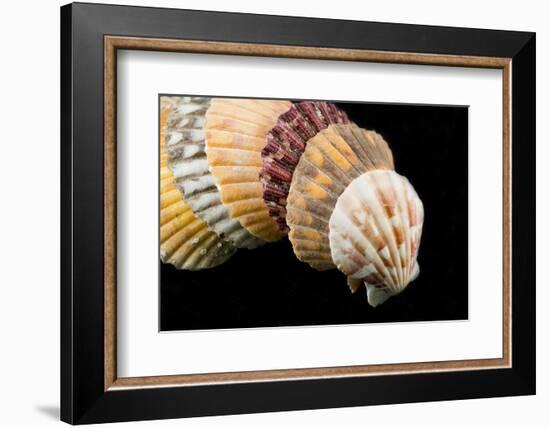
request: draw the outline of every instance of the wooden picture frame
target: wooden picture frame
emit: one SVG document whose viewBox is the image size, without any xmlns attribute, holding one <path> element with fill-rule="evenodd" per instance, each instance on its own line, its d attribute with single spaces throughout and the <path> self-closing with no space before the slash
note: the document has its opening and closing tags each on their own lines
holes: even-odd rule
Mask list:
<svg viewBox="0 0 550 428">
<path fill-rule="evenodd" d="M 62 131 L 61 152 L 61 233 L 61 419 L 73 424 L 349 406 L 529 394 L 535 391 L 535 35 L 530 33 L 239 14 L 84 4 L 74 4 L 61 7 L 61 127 Z M 503 358 L 398 364 L 335 367 L 125 378 L 116 376 L 116 52 L 120 49 L 335 60 L 490 68 L 503 70 L 503 293 Z"/>
</svg>

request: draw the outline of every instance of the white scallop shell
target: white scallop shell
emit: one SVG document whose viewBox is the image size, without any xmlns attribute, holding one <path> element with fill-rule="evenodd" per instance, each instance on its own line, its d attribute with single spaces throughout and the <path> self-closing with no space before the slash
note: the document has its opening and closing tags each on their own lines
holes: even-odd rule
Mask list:
<svg viewBox="0 0 550 428">
<path fill-rule="evenodd" d="M 226 239 L 239 248 L 255 248 L 265 243 L 260 239 L 254 236 L 236 220 L 232 219 L 226 206 L 222 204 L 221 197 L 213 177 L 209 170 L 205 147 L 205 137 L 204 126 L 206 121 L 205 114 L 212 100 L 207 97 L 176 97 L 173 108 L 168 119 L 165 149 L 168 155 L 168 166 L 174 175 L 175 183 L 183 194 L 186 202 L 197 216 L 201 218 L 220 237 Z"/>
<path fill-rule="evenodd" d="M 368 301 L 373 307 L 382 303 L 388 298 L 401 292 L 419 273 L 417 258 L 421 236 L 424 216 L 423 205 L 415 190 L 406 178 L 390 170 L 374 170 L 365 173 L 352 181 L 338 199 L 329 223 L 329 239 L 332 258 L 338 269 L 351 278 L 363 280 L 367 288 Z"/>
</svg>

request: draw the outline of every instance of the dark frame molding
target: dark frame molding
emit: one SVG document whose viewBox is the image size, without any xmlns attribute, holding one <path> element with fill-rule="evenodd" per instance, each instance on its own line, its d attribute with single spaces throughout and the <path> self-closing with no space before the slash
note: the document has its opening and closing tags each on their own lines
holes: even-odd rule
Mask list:
<svg viewBox="0 0 550 428">
<path fill-rule="evenodd" d="M 61 404 L 61 419 L 70 423 L 89 423 L 348 406 L 534 394 L 535 386 L 535 35 L 530 33 L 318 19 L 87 4 L 77 3 L 61 7 Z M 186 40 L 198 45 L 215 42 L 256 45 L 261 44 L 299 51 L 305 47 L 338 52 L 342 50 L 371 51 L 374 62 L 378 52 L 385 62 L 430 63 L 430 58 L 440 64 L 442 56 L 463 58 L 453 65 L 484 66 L 475 58 L 490 58 L 511 76 L 511 140 L 521 143 L 511 144 L 513 170 L 511 200 L 513 210 L 511 227 L 512 249 L 512 304 L 511 367 L 486 370 L 475 369 L 421 373 L 285 380 L 125 389 L 109 388 L 105 347 L 105 296 L 103 286 L 109 273 L 104 263 L 105 210 L 110 204 L 104 197 L 108 181 L 104 180 L 105 165 L 110 161 L 104 155 L 104 138 L 109 132 L 104 103 L 104 56 L 106 35 L 143 41 L 134 48 L 143 48 L 144 39 L 159 39 L 163 42 Z"/>
</svg>

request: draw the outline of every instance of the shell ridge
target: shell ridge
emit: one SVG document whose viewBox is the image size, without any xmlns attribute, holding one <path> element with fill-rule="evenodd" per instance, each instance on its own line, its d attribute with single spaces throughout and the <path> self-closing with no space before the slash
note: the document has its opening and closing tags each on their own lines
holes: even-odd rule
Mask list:
<svg viewBox="0 0 550 428">
<path fill-rule="evenodd" d="M 389 169 L 393 170 L 393 157 L 390 149 L 387 143 L 381 135 L 376 132 L 355 127 L 352 132 L 353 132 L 358 142 L 357 147 L 361 152 L 365 161 L 368 165 L 365 172 L 369 170 L 378 169 Z"/>
<path fill-rule="evenodd" d="M 242 148 L 236 148 L 222 147 L 212 146 L 207 150 L 207 154 L 209 153 L 213 153 L 218 152 L 216 153 L 237 152 L 242 152 L 251 153 L 255 154 L 257 152 L 255 150 Z M 231 160 L 229 164 L 229 165 L 242 166 L 234 160 Z M 256 169 L 260 166 L 255 165 Z M 215 163 L 216 166 L 220 164 Z M 250 165 L 245 165 L 248 166 Z"/>
<path fill-rule="evenodd" d="M 408 214 L 407 200 L 406 193 L 409 187 L 403 183 L 399 183 L 401 184 L 397 199 L 399 206 L 399 210 L 401 217 L 401 222 L 402 232 L 404 236 L 404 257 L 402 254 L 402 266 L 404 273 L 405 281 L 410 279 L 412 271 L 410 266 L 411 254 L 410 241 L 411 243 L 410 234 L 410 230 L 411 226 Z M 402 179 L 398 180 L 402 182 Z"/>
<path fill-rule="evenodd" d="M 316 244 L 317 246 L 321 246 L 325 245 L 321 242 L 315 240 L 300 238 L 295 238 L 294 240 L 298 242 L 310 242 Z M 328 247 L 327 245 L 326 247 Z"/>
<path fill-rule="evenodd" d="M 401 264 L 395 240 L 395 231 L 391 220 L 387 214 L 386 196 L 388 196 L 385 192 L 385 188 L 382 189 L 380 183 L 376 179 L 376 177 L 369 176 L 371 182 L 374 182 L 373 190 L 373 195 L 378 205 L 379 213 L 384 213 L 381 215 L 373 217 L 377 221 L 377 225 L 381 231 L 386 242 L 390 257 L 391 262 L 395 271 L 395 283 L 391 284 L 396 288 L 402 283 L 402 280 L 399 269 Z"/>
<path fill-rule="evenodd" d="M 226 129 L 215 128 L 211 128 L 207 131 L 209 135 L 210 134 L 212 133 L 216 134 L 218 133 L 222 135 L 235 135 L 239 136 L 243 135 L 251 139 L 259 140 L 260 142 L 264 140 L 261 137 L 254 135 L 245 134 L 238 132 Z M 215 145 L 211 147 L 221 147 Z"/>
<path fill-rule="evenodd" d="M 347 172 L 352 170 L 354 165 L 348 157 L 342 152 L 338 146 L 338 141 L 334 141 L 333 138 L 340 139 L 349 146 L 345 140 L 344 141 L 341 135 L 335 132 L 336 125 L 333 125 L 315 136 L 308 144 L 308 146 L 315 146 L 324 156 L 324 160 L 330 162 L 338 169 L 347 175 Z M 341 164 L 349 166 L 348 170 L 342 168 Z"/>
<path fill-rule="evenodd" d="M 338 199 L 350 183 L 363 174 L 365 169 L 361 157 L 357 155 L 353 137 L 350 133 L 350 128 L 357 126 L 353 124 L 339 125 L 331 124 L 330 126 L 318 133 L 315 137 L 308 141 L 304 153 L 299 161 L 292 180 L 287 201 L 287 221 L 291 232 L 289 236 L 290 240 L 294 240 L 293 230 L 312 217 L 311 212 L 315 212 L 317 219 L 315 219 L 319 226 L 321 239 L 330 247 L 329 234 L 330 218 Z M 296 205 L 308 207 L 307 216 L 294 218 L 293 213 Z M 310 189 L 320 188 L 327 195 L 320 200 L 317 195 L 310 194 Z M 300 257 L 303 262 L 310 263 L 306 258 Z M 319 222 L 318 217 L 324 218 L 324 222 Z M 308 188 L 308 184 L 316 186 Z"/>
<path fill-rule="evenodd" d="M 379 150 L 375 144 L 371 144 L 368 138 L 371 132 L 374 133 L 374 131 L 367 131 L 360 128 L 356 127 L 353 132 L 357 142 L 357 147 L 359 152 L 361 153 L 365 163 L 365 167 L 363 173 L 370 170 L 379 169 L 383 161 L 382 162 L 383 156 L 380 156 Z M 371 150 L 367 150 L 368 147 Z"/>
<path fill-rule="evenodd" d="M 188 227 L 193 221 L 193 219 L 190 211 L 185 211 L 175 217 L 161 227 L 160 232 L 160 239 L 161 243 L 166 243 L 178 230 L 182 230 Z"/>
<path fill-rule="evenodd" d="M 409 277 L 408 270 L 408 252 L 407 245 L 409 227 L 407 218 L 405 216 L 406 214 L 402 203 L 403 199 L 403 190 L 405 187 L 400 178 L 392 176 L 390 181 L 392 181 L 392 187 L 395 198 L 396 208 L 396 216 L 397 218 L 394 232 L 396 235 L 396 241 L 398 245 L 399 258 L 400 262 L 400 267 L 402 274 L 402 282 L 406 283 Z"/>
<path fill-rule="evenodd" d="M 301 212 L 324 223 L 326 223 L 328 224 L 327 220 L 315 214 L 310 211 L 296 207 L 291 207 L 292 211 L 296 211 Z M 300 224 L 296 224 L 292 223 L 292 225 L 297 227 L 299 226 L 303 226 Z"/>
<path fill-rule="evenodd" d="M 325 270 L 334 269 L 335 267 L 333 263 L 327 259 L 325 258 L 310 258 L 312 259 L 308 259 L 309 262 L 310 260 L 312 264 L 318 263 L 322 263 L 327 267 L 329 267 L 329 269 L 322 269 Z"/>
<path fill-rule="evenodd" d="M 338 197 L 341 192 L 337 193 L 336 192 L 335 193 L 333 188 L 329 187 L 323 183 L 317 181 L 312 177 L 310 175 L 304 174 L 302 176 L 301 174 L 301 179 L 310 183 L 310 184 L 319 188 L 326 192 L 329 195 L 335 198 L 339 198 Z M 296 191 L 303 195 L 303 191 L 302 193 L 297 186 L 297 187 Z M 319 199 L 317 200 L 321 200 L 323 199 Z"/>
<path fill-rule="evenodd" d="M 417 260 L 423 216 L 423 207 L 422 202 L 406 178 L 389 169 L 370 170 L 349 184 L 338 200 L 330 219 L 329 228 L 329 239 L 333 261 L 341 271 L 349 277 L 361 279 L 366 286 L 369 303 L 373 306 L 403 291 L 407 285 L 415 279 L 419 270 Z"/>
<path fill-rule="evenodd" d="M 411 228 L 411 258 L 417 265 L 417 259 L 420 242 L 422 233 L 424 217 L 424 210 L 423 205 L 421 200 L 412 186 L 407 180 L 410 187 L 408 189 L 408 194 L 410 194 L 412 199 L 411 201 L 415 207 L 416 210 L 418 210 L 418 217 L 417 221 Z M 415 267 L 411 267 L 411 276 L 415 275 L 414 268 Z"/>
<path fill-rule="evenodd" d="M 370 250 L 369 255 L 374 258 L 373 262 L 377 271 L 380 275 L 392 278 L 392 275 L 382 259 L 377 249 L 364 234 L 364 228 L 359 225 L 350 216 L 350 212 L 354 209 L 352 208 L 348 211 L 341 210 L 343 212 L 336 211 L 335 215 L 340 215 L 339 222 L 343 222 L 349 226 L 359 226 L 359 230 L 363 232 L 353 237 L 354 240 L 362 238 L 362 243 L 365 243 L 364 248 Z M 330 239 L 330 233 L 338 233 L 342 236 L 342 232 L 337 229 L 333 231 L 331 227 L 329 234 Z M 361 254 L 364 260 L 367 261 L 367 254 Z M 353 277 L 357 272 L 350 272 L 349 275 Z M 360 205 L 366 201 L 355 201 Z M 370 217 L 365 221 L 372 221 Z"/>
<path fill-rule="evenodd" d="M 254 200 L 258 200 L 261 199 L 257 196 L 252 196 L 250 197 L 244 198 L 234 201 L 227 200 L 223 202 L 226 204 L 229 205 L 239 204 L 238 203 L 250 201 Z M 263 207 L 259 206 L 261 207 L 257 207 L 253 209 L 255 210 L 250 212 L 259 212 L 263 210 Z"/>
<path fill-rule="evenodd" d="M 175 203 L 169 206 L 164 210 L 163 211 L 160 216 L 160 225 L 162 226 L 168 222 L 173 218 L 178 215 L 180 214 L 178 214 L 183 208 L 184 210 L 184 206 L 183 202 L 179 202 L 181 203 Z"/>
<path fill-rule="evenodd" d="M 168 205 L 172 204 L 173 202 L 179 198 L 179 193 L 177 189 L 171 189 L 166 191 L 164 191 L 166 192 L 162 195 L 160 200 L 161 204 L 161 208 L 163 208 Z"/>
<path fill-rule="evenodd" d="M 397 266 L 400 265 L 399 256 L 397 249 L 393 227 L 388 218 L 385 214 L 385 210 L 381 200 L 381 190 L 378 183 L 374 183 L 373 189 L 369 189 L 366 191 L 372 190 L 372 198 L 374 198 L 373 209 L 376 209 L 376 214 L 372 217 L 380 231 L 387 244 L 390 256 L 390 259 L 393 264 L 395 271 L 395 282 L 394 286 L 398 286 L 401 285 L 401 280 Z M 369 177 L 371 181 L 375 181 L 373 177 Z"/>
<path fill-rule="evenodd" d="M 363 150 L 364 155 L 369 165 L 367 169 L 371 170 L 372 169 L 376 169 L 377 163 L 376 159 L 378 158 L 377 148 L 373 141 L 370 137 L 372 136 L 369 131 L 360 132 L 361 135 L 356 137 L 362 142 L 360 146 Z M 371 150 L 367 150 L 368 146 Z"/>
<path fill-rule="evenodd" d="M 328 168 L 322 172 L 326 173 L 330 171 L 331 175 L 334 175 L 334 178 L 339 178 L 338 182 L 342 180 L 333 173 L 337 171 L 341 173 L 346 180 L 344 187 L 352 181 L 358 176 L 364 172 L 360 170 L 341 152 L 339 148 L 335 146 L 333 142 L 327 136 L 323 136 L 328 140 L 329 144 L 326 146 L 333 148 L 335 153 L 336 153 L 350 165 L 350 169 L 345 170 L 339 165 L 335 161 L 330 154 L 324 150 L 320 149 L 320 150 L 325 156 L 325 161 L 329 161 L 327 162 L 334 166 L 334 172 Z M 345 142 L 352 152 L 353 150 L 346 141 Z M 328 131 L 331 128 L 327 128 Z"/>
<path fill-rule="evenodd" d="M 386 140 L 378 133 L 374 131 L 371 131 L 371 134 L 374 141 L 376 141 L 376 145 L 378 148 L 382 162 L 387 162 L 386 168 L 391 170 L 395 170 L 394 164 L 393 155 L 391 150 Z"/>
<path fill-rule="evenodd" d="M 175 253 L 181 248 L 185 246 L 186 242 L 185 238 L 190 234 L 198 235 L 204 228 L 203 226 L 202 228 L 200 222 L 195 219 L 190 222 L 178 230 L 172 231 L 173 233 L 166 238 L 163 242 L 165 248 L 170 257 Z"/>
<path fill-rule="evenodd" d="M 422 233 L 422 226 L 424 215 L 423 205 L 420 199 L 412 187 L 407 191 L 407 196 L 411 195 L 411 199 L 407 199 L 408 206 L 411 205 L 415 208 L 415 219 L 418 221 L 414 223 L 410 220 L 412 225 L 411 230 L 411 250 L 412 256 L 411 260 L 416 261 L 418 254 L 419 245 Z M 411 276 L 413 273 L 414 267 L 411 267 Z M 407 212 L 410 214 L 410 211 Z"/>
<path fill-rule="evenodd" d="M 189 203 L 193 200 L 200 198 L 204 195 L 206 197 L 213 197 L 217 196 L 218 192 L 216 186 L 210 183 L 206 183 L 193 179 L 196 177 L 191 177 L 190 180 L 193 184 L 199 184 L 199 186 L 187 186 L 188 190 L 185 191 L 185 197 L 187 202 Z M 185 185 L 190 183 L 182 179 L 178 179 L 180 180 L 175 180 L 175 183 L 185 189 Z M 204 187 L 200 187 L 201 183 Z M 200 177 L 206 177 L 205 175 Z"/>
<path fill-rule="evenodd" d="M 346 187 L 341 184 L 343 182 L 342 178 L 344 178 L 350 182 L 352 181 L 352 177 L 348 176 L 346 172 L 342 170 L 330 159 L 326 159 L 325 161 L 332 165 L 333 169 L 328 168 L 324 168 L 322 172 L 331 179 L 334 183 L 342 188 L 342 189 Z M 313 169 L 320 169 L 307 156 L 305 153 L 298 165 L 296 169 L 296 176 L 306 176 L 307 174 L 304 170 L 305 166 L 309 166 Z M 291 186 L 291 192 L 295 181 L 294 176 Z M 337 173 L 341 174 L 343 177 L 337 175 Z M 304 166 L 301 169 L 302 161 Z"/>
<path fill-rule="evenodd" d="M 367 149 L 367 147 L 371 146 L 368 141 L 365 137 L 365 131 L 357 127 L 350 130 L 353 135 L 356 143 L 357 151 L 357 155 L 364 161 L 365 165 L 365 171 L 375 168 L 375 163 L 373 159 L 371 154 Z"/>
<path fill-rule="evenodd" d="M 253 100 L 239 100 L 215 99 L 206 114 L 207 118 L 205 128 L 208 165 L 221 195 L 221 202 L 228 207 L 230 215 L 252 234 L 265 241 L 276 241 L 284 236 L 277 222 L 269 215 L 269 207 L 263 197 L 263 187 L 260 177 L 260 172 L 263 165 L 261 153 L 266 144 L 266 135 L 277 121 L 279 116 L 290 108 L 291 103 L 283 101 Z M 227 135 L 223 138 L 218 129 L 235 131 L 233 146 L 229 147 Z M 237 174 L 232 178 L 231 167 L 240 168 Z M 260 118 L 256 111 L 260 111 L 267 116 Z M 216 140 L 226 139 L 219 145 Z M 254 212 L 258 219 L 250 217 Z M 236 183 L 242 183 L 238 186 L 231 186 Z M 244 142 L 239 144 L 239 138 Z M 224 166 L 225 170 L 219 169 Z"/>
<path fill-rule="evenodd" d="M 177 249 L 171 254 L 170 259 L 172 261 L 177 265 L 183 266 L 184 268 L 188 269 L 192 266 L 197 265 L 197 257 L 193 255 L 194 251 L 197 247 L 192 244 L 190 245 L 186 242 L 180 245 L 179 245 Z M 202 243 L 208 230 L 201 228 L 194 235 L 198 243 Z"/>
<path fill-rule="evenodd" d="M 253 99 L 227 98 L 218 99 L 213 100 L 217 103 L 223 102 L 223 103 L 231 105 L 241 110 L 248 111 L 252 109 L 260 115 L 271 120 L 275 114 L 280 115 L 290 108 L 291 103 L 285 100 L 275 100 Z M 279 104 L 286 104 L 286 109 L 283 109 L 283 105 L 279 107 L 275 107 L 275 105 L 279 106 Z"/>
<path fill-rule="evenodd" d="M 200 118 L 201 110 L 205 110 L 204 100 L 197 104 L 185 105 L 191 100 L 187 98 L 180 99 L 170 98 L 169 104 L 166 97 L 161 97 L 159 148 L 160 169 L 159 174 L 160 181 L 159 214 L 160 254 L 162 262 L 171 263 L 176 267 L 194 270 L 214 267 L 226 261 L 235 253 L 236 248 L 227 241 L 221 240 L 193 210 L 185 201 L 183 189 L 175 182 L 177 178 L 171 169 L 171 161 L 176 155 L 195 156 L 200 150 L 201 144 L 196 142 L 203 134 L 195 128 L 203 125 Z M 223 253 L 216 253 L 204 260 L 200 260 L 190 252 L 190 247 L 197 239 L 202 243 L 217 242 L 225 249 Z M 175 138 L 169 138 L 172 134 Z"/>
<path fill-rule="evenodd" d="M 205 116 L 207 120 L 211 118 L 220 119 L 226 119 L 244 124 L 249 125 L 255 128 L 255 129 L 269 127 L 269 120 L 262 117 L 261 121 L 255 122 L 256 121 L 246 119 L 237 115 L 215 113 L 211 111 Z M 251 110 L 246 110 L 248 114 L 254 116 L 254 112 Z"/>
<path fill-rule="evenodd" d="M 403 258 L 400 249 L 399 239 L 400 237 L 399 233 L 402 228 L 401 216 L 398 204 L 398 196 L 395 189 L 396 185 L 402 188 L 399 178 L 397 178 L 393 175 L 389 175 L 388 180 L 390 185 L 386 189 L 389 193 L 390 198 L 394 203 L 394 210 L 395 212 L 390 223 L 393 236 L 397 252 L 396 265 L 399 277 L 399 284 L 406 284 L 405 272 L 403 268 Z"/>
<path fill-rule="evenodd" d="M 321 237 L 320 239 L 324 241 L 325 236 L 326 236 L 328 240 L 328 234 L 327 236 L 324 232 L 320 232 L 318 229 L 310 227 L 311 226 L 301 225 L 294 225 L 295 229 L 296 230 L 303 229 L 315 231 L 321 235 Z"/>
<path fill-rule="evenodd" d="M 187 257 L 188 260 L 200 266 L 204 264 L 207 255 L 210 256 L 209 251 L 211 249 L 212 243 L 216 238 L 212 236 L 205 236 L 201 244 L 201 250 L 196 245 L 193 249 L 193 246 Z M 207 250 L 204 253 L 203 250 Z"/>
<path fill-rule="evenodd" d="M 281 230 L 287 230 L 288 226 L 285 220 L 285 203 L 288 199 L 293 178 L 296 173 L 300 158 L 306 149 L 309 141 L 333 123 L 347 122 L 347 115 L 331 103 L 312 101 L 303 101 L 293 105 L 290 109 L 280 115 L 275 125 L 268 134 L 267 143 L 262 152 L 263 165 L 260 178 L 264 186 L 264 198 L 271 208 L 270 214 L 280 225 Z M 274 198 L 273 194 L 279 196 Z"/>
<path fill-rule="evenodd" d="M 249 227 L 254 225 L 261 224 L 259 223 L 268 225 L 269 223 L 266 222 L 266 218 L 264 218 L 256 216 L 250 216 L 255 213 L 256 215 L 257 211 L 252 211 L 243 216 L 243 220 Z"/>
</svg>

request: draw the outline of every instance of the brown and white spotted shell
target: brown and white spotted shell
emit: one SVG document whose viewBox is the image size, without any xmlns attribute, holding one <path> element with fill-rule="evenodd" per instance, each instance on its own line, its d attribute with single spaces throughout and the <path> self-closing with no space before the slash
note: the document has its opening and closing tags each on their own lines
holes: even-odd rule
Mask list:
<svg viewBox="0 0 550 428">
<path fill-rule="evenodd" d="M 212 268 L 225 262 L 236 252 L 236 248 L 228 241 L 220 238 L 217 234 L 209 229 L 207 224 L 193 213 L 192 209 L 185 201 L 183 195 L 174 183 L 174 177 L 167 165 L 167 155 L 164 149 L 164 144 L 167 118 L 174 105 L 174 99 L 161 100 L 160 127 L 160 257 L 163 262 L 173 264 L 177 269 L 198 270 Z"/>
<path fill-rule="evenodd" d="M 215 181 L 209 169 L 205 147 L 205 138 L 204 127 L 206 120 L 205 115 L 210 103 L 210 98 L 200 97 L 179 97 L 174 104 L 167 123 L 165 149 L 168 156 L 168 166 L 175 177 L 175 184 L 183 194 L 185 201 L 197 216 L 203 220 L 217 235 L 229 241 L 238 248 L 256 248 L 265 242 L 250 233 L 239 221 L 231 218 L 229 210 L 223 203 Z"/>
<path fill-rule="evenodd" d="M 253 235 L 267 242 L 277 241 L 285 235 L 271 217 L 263 198 L 263 189 L 259 176 L 262 165 L 261 153 L 266 143 L 266 135 L 275 124 L 279 116 L 291 107 L 291 103 L 287 101 L 250 99 L 213 98 L 206 113 L 205 132 L 206 153 L 209 168 L 221 196 L 221 201 L 228 210 L 231 218 L 237 221 Z"/>
<path fill-rule="evenodd" d="M 382 303 L 388 298 L 401 292 L 419 273 L 417 258 L 421 236 L 424 216 L 423 205 L 415 190 L 406 178 L 390 170 L 374 170 L 363 174 L 353 180 L 339 197 L 329 222 L 329 238 L 332 257 L 339 270 L 353 279 L 362 280 L 367 288 L 368 301 L 373 307 Z"/>
<path fill-rule="evenodd" d="M 391 152 L 385 140 L 374 131 L 367 131 L 352 123 L 346 124 L 332 125 L 318 133 L 307 142 L 307 146 L 296 167 L 288 195 L 286 219 L 290 229 L 289 236 L 297 258 L 318 270 L 324 270 L 336 268 L 331 255 L 329 239 L 329 220 L 338 198 L 353 180 L 369 170 L 378 169 L 393 169 L 393 160 Z"/>
</svg>

